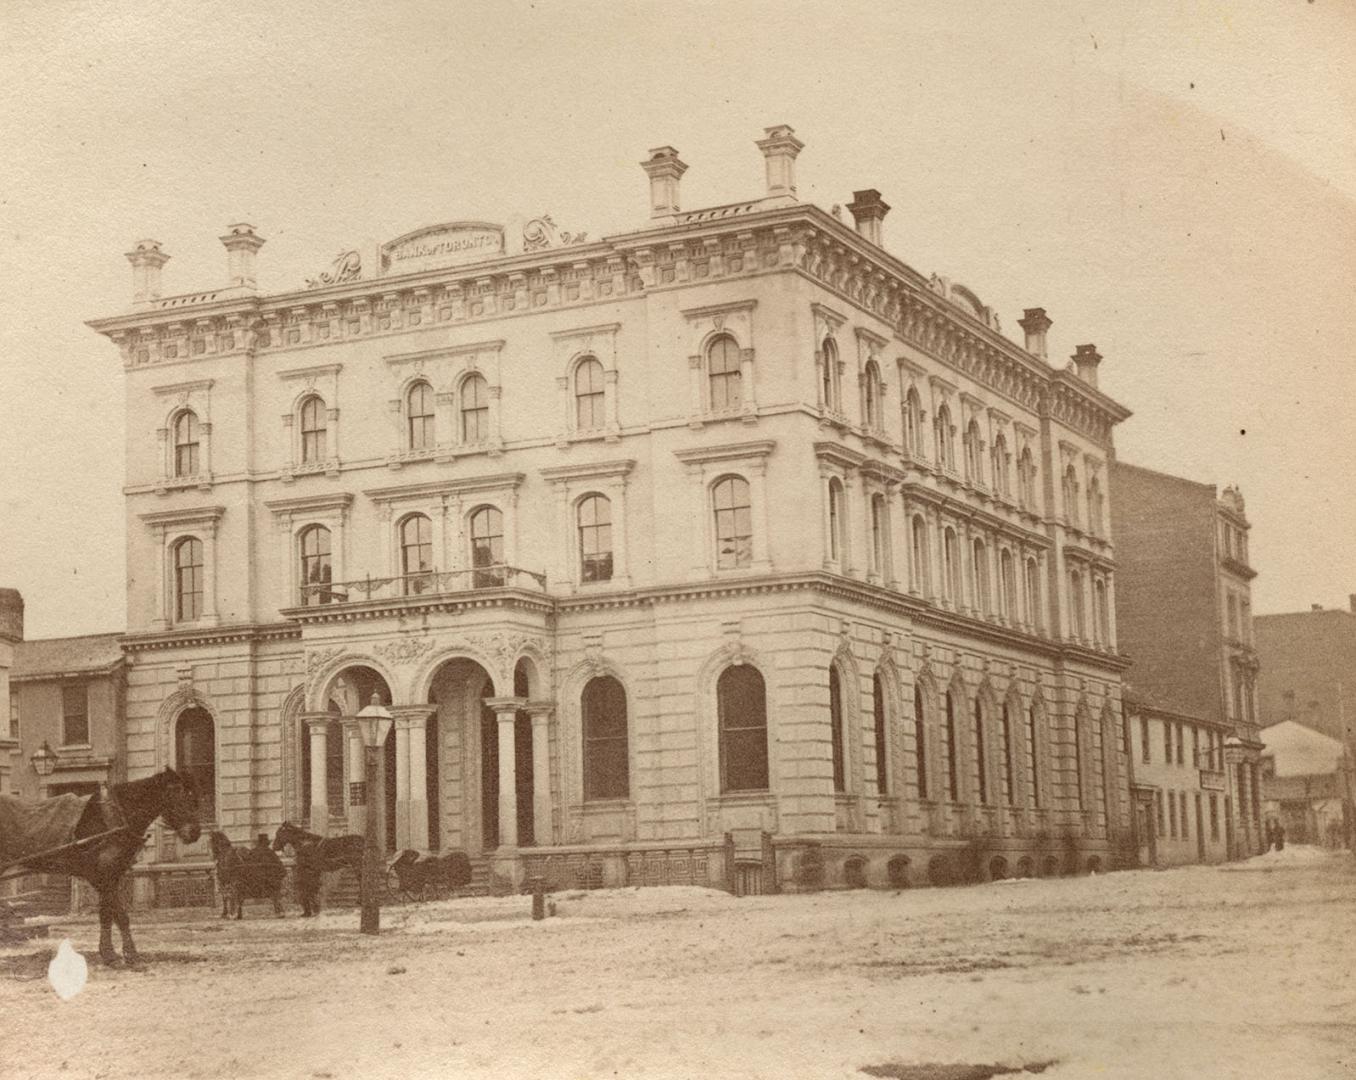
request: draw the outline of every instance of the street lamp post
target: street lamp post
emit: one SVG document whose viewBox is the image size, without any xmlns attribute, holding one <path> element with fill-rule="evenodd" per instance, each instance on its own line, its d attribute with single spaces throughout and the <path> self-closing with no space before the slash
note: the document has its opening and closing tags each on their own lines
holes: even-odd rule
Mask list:
<svg viewBox="0 0 1356 1080">
<path fill-rule="evenodd" d="M 57 756 L 45 739 L 40 748 L 30 756 L 30 760 L 38 775 L 45 778 L 54 772 Z"/>
<path fill-rule="evenodd" d="M 364 800 L 366 804 L 364 857 L 360 885 L 361 915 L 359 932 L 376 935 L 380 929 L 379 884 L 382 878 L 383 868 L 380 843 L 380 816 L 384 800 L 378 798 L 378 776 L 379 756 L 392 726 L 392 714 L 380 701 L 380 694 L 374 693 L 369 704 L 360 710 L 357 716 L 357 724 L 364 747 Z"/>
</svg>

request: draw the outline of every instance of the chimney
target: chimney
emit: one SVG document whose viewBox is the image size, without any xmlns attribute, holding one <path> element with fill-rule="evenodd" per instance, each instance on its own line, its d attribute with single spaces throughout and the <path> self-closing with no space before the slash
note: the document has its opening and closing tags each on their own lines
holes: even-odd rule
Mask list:
<svg viewBox="0 0 1356 1080">
<path fill-rule="evenodd" d="M 883 201 L 878 190 L 873 188 L 854 192 L 853 202 L 848 205 L 848 210 L 852 213 L 857 232 L 867 241 L 877 246 L 882 246 L 881 232 L 883 219 L 890 210 L 890 206 Z"/>
<path fill-rule="evenodd" d="M 1102 359 L 1094 344 L 1077 345 L 1072 360 L 1078 377 L 1094 388 L 1098 386 L 1097 368 Z"/>
<path fill-rule="evenodd" d="M 1046 336 L 1048 330 L 1052 323 L 1043 308 L 1024 309 L 1024 316 L 1019 322 L 1025 333 L 1025 347 L 1028 352 L 1044 360 L 1048 359 Z"/>
<path fill-rule="evenodd" d="M 1321 604 L 1313 603 L 1311 606 L 1311 612 L 1319 612 L 1324 610 Z"/>
<path fill-rule="evenodd" d="M 688 166 L 679 159 L 677 150 L 669 145 L 651 149 L 649 159 L 641 163 L 650 180 L 651 219 L 673 217 L 679 211 L 679 181 Z"/>
<path fill-rule="evenodd" d="M 792 128 L 786 125 L 777 125 L 765 129 L 766 137 L 755 142 L 765 158 L 766 168 L 767 192 L 765 200 L 774 200 L 786 204 L 796 201 L 796 193 L 794 161 L 804 146 L 803 142 L 795 137 Z"/>
<path fill-rule="evenodd" d="M 171 257 L 162 251 L 159 241 L 147 239 L 136 242 L 132 250 L 125 255 L 133 269 L 133 305 L 138 306 L 148 304 L 161 296 L 161 268 Z"/>
<path fill-rule="evenodd" d="M 257 251 L 266 241 L 257 236 L 252 225 L 245 223 L 228 224 L 228 234 L 219 238 L 228 251 L 228 269 L 229 287 L 252 290 L 256 288 L 255 260 Z"/>
</svg>

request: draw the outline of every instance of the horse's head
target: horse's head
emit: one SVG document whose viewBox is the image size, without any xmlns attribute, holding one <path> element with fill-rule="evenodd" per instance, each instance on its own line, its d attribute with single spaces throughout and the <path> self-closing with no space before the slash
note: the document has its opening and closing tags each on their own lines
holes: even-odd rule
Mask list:
<svg viewBox="0 0 1356 1080">
<path fill-rule="evenodd" d="M 272 850 L 276 852 L 281 851 L 290 843 L 294 843 L 293 830 L 294 828 L 290 822 L 285 821 L 278 829 L 271 844 Z"/>
<path fill-rule="evenodd" d="M 391 868 L 402 867 L 418 860 L 418 852 L 412 849 L 404 849 L 391 864 Z"/>
<path fill-rule="evenodd" d="M 160 774 L 162 797 L 158 815 L 173 829 L 183 843 L 190 844 L 197 842 L 201 834 L 198 797 L 191 780 L 171 768 L 167 768 Z"/>
<path fill-rule="evenodd" d="M 209 842 L 214 859 L 219 860 L 231 851 L 232 846 L 225 834 L 219 831 L 214 831 L 209 834 Z"/>
</svg>

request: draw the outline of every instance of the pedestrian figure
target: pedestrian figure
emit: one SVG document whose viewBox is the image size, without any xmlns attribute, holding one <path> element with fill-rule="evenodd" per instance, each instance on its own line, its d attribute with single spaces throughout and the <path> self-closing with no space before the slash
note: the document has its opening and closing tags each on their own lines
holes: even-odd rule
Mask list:
<svg viewBox="0 0 1356 1080">
<path fill-rule="evenodd" d="M 1283 825 L 1277 821 L 1275 828 L 1275 850 L 1279 852 L 1284 850 L 1285 842 L 1285 831 Z"/>
</svg>

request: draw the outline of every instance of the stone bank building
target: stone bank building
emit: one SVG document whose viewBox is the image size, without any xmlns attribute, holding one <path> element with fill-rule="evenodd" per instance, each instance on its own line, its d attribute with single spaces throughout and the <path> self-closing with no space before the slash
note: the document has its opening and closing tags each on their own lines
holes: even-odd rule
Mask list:
<svg viewBox="0 0 1356 1080">
<path fill-rule="evenodd" d="M 289 819 L 330 834 L 362 826 L 361 750 L 351 717 L 377 692 L 397 718 L 385 749 L 387 847 L 467 850 L 484 872 L 511 881 L 539 872 L 556 884 L 725 883 L 747 892 L 814 884 L 922 884 L 971 874 L 1057 873 L 1104 865 L 1131 823 L 1115 629 L 1115 565 L 1106 494 L 1114 425 L 1129 413 L 1097 389 L 1097 350 L 1082 345 L 1068 366 L 1048 361 L 1044 310 L 1026 311 L 1020 348 L 969 288 L 915 271 L 880 246 L 886 204 L 876 190 L 857 191 L 846 221 L 796 198 L 797 136 L 778 125 L 755 143 L 766 160 L 766 190 L 743 202 L 687 212 L 678 207 L 684 164 L 671 146 L 649 152 L 649 218 L 633 231 L 594 240 L 558 229 L 550 218 L 434 225 L 340 258 L 301 289 L 263 296 L 254 277 L 261 236 L 244 223 L 226 231 L 227 273 L 220 288 L 163 296 L 161 245 L 135 244 L 131 310 L 90 324 L 119 348 L 127 384 L 127 771 L 134 777 L 171 764 L 198 776 L 216 822 L 238 842 Z M 157 836 L 150 883 L 206 856 Z"/>
</svg>

